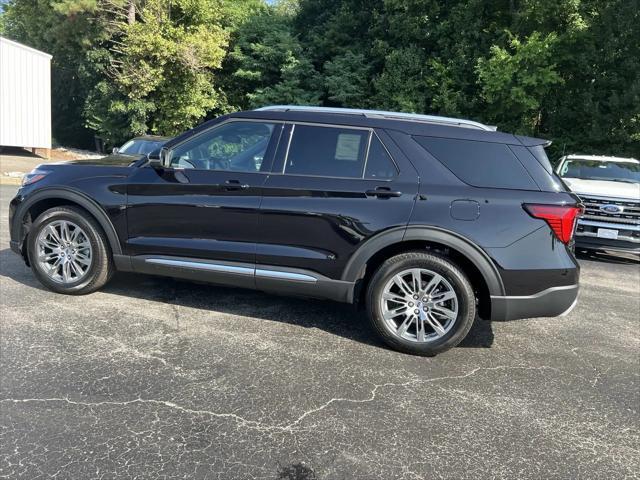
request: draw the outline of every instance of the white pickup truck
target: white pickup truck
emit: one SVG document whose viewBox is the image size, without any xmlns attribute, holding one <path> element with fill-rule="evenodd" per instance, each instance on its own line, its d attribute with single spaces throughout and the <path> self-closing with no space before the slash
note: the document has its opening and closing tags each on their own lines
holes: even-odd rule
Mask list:
<svg viewBox="0 0 640 480">
<path fill-rule="evenodd" d="M 561 158 L 555 171 L 571 190 L 580 197 L 585 206 L 585 212 L 578 222 L 576 233 L 576 248 L 583 249 L 620 251 L 640 253 L 640 163 L 637 159 L 600 156 L 578 155 L 569 155 Z"/>
</svg>

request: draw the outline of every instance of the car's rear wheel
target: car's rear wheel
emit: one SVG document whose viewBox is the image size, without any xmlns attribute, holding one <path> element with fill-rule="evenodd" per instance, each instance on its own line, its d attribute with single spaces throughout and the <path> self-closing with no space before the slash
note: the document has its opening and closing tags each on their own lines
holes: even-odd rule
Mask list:
<svg viewBox="0 0 640 480">
<path fill-rule="evenodd" d="M 56 292 L 68 294 L 86 294 L 101 288 L 110 278 L 114 270 L 107 240 L 101 228 L 94 219 L 83 211 L 73 207 L 62 206 L 50 209 L 42 213 L 33 223 L 28 239 L 28 253 L 31 266 L 36 276 L 43 285 Z"/>
<path fill-rule="evenodd" d="M 431 253 L 417 251 L 400 254 L 385 261 L 374 274 L 369 284 L 367 294 L 367 310 L 373 327 L 386 343 L 395 349 L 408 353 L 427 356 L 431 356 L 453 347 L 462 341 L 473 324 L 476 312 L 475 298 L 472 286 L 462 271 L 448 259 Z"/>
</svg>

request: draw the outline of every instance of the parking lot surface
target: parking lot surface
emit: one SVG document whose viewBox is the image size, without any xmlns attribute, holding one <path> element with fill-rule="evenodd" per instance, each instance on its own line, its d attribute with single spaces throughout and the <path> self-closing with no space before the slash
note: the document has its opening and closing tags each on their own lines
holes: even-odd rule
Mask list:
<svg viewBox="0 0 640 480">
<path fill-rule="evenodd" d="M 435 358 L 412 357 L 386 349 L 370 331 L 363 314 L 346 305 L 266 294 L 132 274 L 118 274 L 102 291 L 83 297 L 63 296 L 45 290 L 8 246 L 7 205 L 16 187 L 0 186 L 0 477 L 15 479 L 147 479 L 322 479 L 637 478 L 640 474 L 639 364 L 640 340 L 640 265 L 633 257 L 583 256 L 581 301 L 569 317 L 497 323 L 478 321 L 462 345 Z"/>
</svg>

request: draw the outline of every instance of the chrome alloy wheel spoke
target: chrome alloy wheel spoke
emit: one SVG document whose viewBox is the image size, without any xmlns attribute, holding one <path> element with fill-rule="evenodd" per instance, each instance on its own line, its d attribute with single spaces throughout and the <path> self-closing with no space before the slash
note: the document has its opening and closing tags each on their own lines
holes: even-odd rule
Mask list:
<svg viewBox="0 0 640 480">
<path fill-rule="evenodd" d="M 458 315 L 458 298 L 453 287 L 445 277 L 427 269 L 413 268 L 400 272 L 392 277 L 384 287 L 380 300 L 380 307 L 385 324 L 391 333 L 403 339 L 421 343 L 434 341 L 446 335 L 453 327 Z"/>
<path fill-rule="evenodd" d="M 86 276 L 91 266 L 92 260 L 92 248 L 87 234 L 75 223 L 64 220 L 57 220 L 46 226 L 39 234 L 37 240 L 37 259 L 40 269 L 52 280 L 58 283 L 67 284 L 77 282 Z"/>
</svg>

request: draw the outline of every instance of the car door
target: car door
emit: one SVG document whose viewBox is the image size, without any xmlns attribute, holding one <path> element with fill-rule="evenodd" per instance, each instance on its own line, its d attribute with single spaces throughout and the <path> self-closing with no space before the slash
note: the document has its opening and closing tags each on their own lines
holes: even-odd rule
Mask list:
<svg viewBox="0 0 640 480">
<path fill-rule="evenodd" d="M 168 168 L 141 167 L 130 179 L 128 190 L 127 223 L 128 227 L 127 253 L 135 258 L 144 257 L 145 262 L 180 268 L 191 268 L 194 263 L 207 270 L 224 269 L 248 274 L 247 285 L 253 287 L 253 273 L 259 208 L 263 184 L 267 176 L 282 128 L 282 123 L 258 120 L 230 119 L 171 147 L 167 153 L 170 163 Z"/>
<path fill-rule="evenodd" d="M 287 125 L 283 134 L 273 172 L 265 182 L 259 220 L 260 237 L 257 241 L 257 272 L 271 270 L 262 266 L 276 266 L 285 271 L 306 270 L 334 280 L 339 279 L 349 258 L 365 241 L 378 232 L 407 224 L 418 189 L 417 172 L 406 158 L 393 157 L 380 138 L 385 138 L 392 143 L 384 132 L 367 128 L 298 123 Z M 257 273 L 256 283 L 260 289 L 272 285 L 272 278 L 261 278 Z"/>
</svg>

